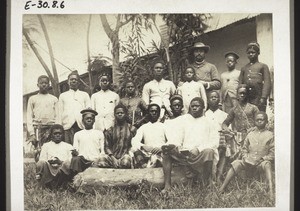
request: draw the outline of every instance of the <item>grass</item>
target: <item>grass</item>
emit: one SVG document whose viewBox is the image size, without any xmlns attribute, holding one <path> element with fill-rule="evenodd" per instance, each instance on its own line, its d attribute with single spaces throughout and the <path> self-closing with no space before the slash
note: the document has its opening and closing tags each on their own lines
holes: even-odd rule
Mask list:
<svg viewBox="0 0 300 211">
<path fill-rule="evenodd" d="M 244 178 L 236 177 L 229 185 L 226 194 L 218 194 L 216 186 L 212 189 L 202 189 L 199 184 L 188 185 L 186 186 L 180 185 L 174 186 L 174 188 L 169 194 L 164 196 L 160 194 L 161 190 L 150 185 L 151 184 L 144 183 L 136 187 L 124 188 L 104 187 L 95 191 L 94 195 L 75 193 L 68 189 L 49 190 L 39 187 L 35 179 L 35 163 L 24 164 L 24 198 L 26 210 L 72 210 L 101 209 L 181 209 L 204 208 L 221 208 L 244 207 L 275 207 L 275 201 L 268 198 L 265 184 L 252 178 Z"/>
</svg>

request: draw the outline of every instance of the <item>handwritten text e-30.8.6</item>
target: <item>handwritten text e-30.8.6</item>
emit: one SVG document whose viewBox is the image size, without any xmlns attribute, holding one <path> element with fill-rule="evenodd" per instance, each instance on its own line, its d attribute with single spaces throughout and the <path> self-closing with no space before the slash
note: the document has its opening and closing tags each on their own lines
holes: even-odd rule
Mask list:
<svg viewBox="0 0 300 211">
<path fill-rule="evenodd" d="M 41 8 L 56 8 L 63 9 L 65 7 L 64 2 L 65 1 L 58 2 L 60 1 L 42 1 L 40 0 L 36 3 L 35 3 L 32 1 L 27 1 L 25 4 L 24 9 L 27 10 L 31 9 L 32 7 Z"/>
</svg>

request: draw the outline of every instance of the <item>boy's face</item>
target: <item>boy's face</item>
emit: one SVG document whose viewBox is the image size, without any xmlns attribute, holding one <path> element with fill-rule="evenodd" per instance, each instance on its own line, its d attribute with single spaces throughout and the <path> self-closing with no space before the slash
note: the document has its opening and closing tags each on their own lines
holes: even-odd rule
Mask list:
<svg viewBox="0 0 300 211">
<path fill-rule="evenodd" d="M 189 81 L 193 80 L 194 74 L 194 72 L 192 68 L 187 68 L 185 72 L 185 77 L 187 81 Z"/>
<path fill-rule="evenodd" d="M 123 122 L 125 119 L 125 112 L 123 108 L 117 108 L 115 112 L 115 117 L 117 122 Z"/>
<path fill-rule="evenodd" d="M 251 61 L 256 60 L 258 57 L 258 52 L 251 48 L 247 50 L 248 59 Z"/>
<path fill-rule="evenodd" d="M 245 88 L 239 88 L 237 92 L 238 97 L 239 101 L 244 102 L 246 101 L 247 93 L 247 89 Z"/>
<path fill-rule="evenodd" d="M 211 92 L 213 93 L 210 93 L 208 100 L 208 105 L 211 106 L 218 106 L 218 105 L 220 101 L 219 94 L 215 92 Z"/>
<path fill-rule="evenodd" d="M 149 108 L 150 120 L 152 122 L 156 122 L 158 120 L 159 116 L 159 108 L 156 106 L 152 106 Z"/>
<path fill-rule="evenodd" d="M 201 102 L 196 101 L 192 101 L 190 105 L 190 114 L 195 118 L 202 116 L 204 107 L 199 103 Z"/>
<path fill-rule="evenodd" d="M 182 111 L 183 105 L 181 101 L 177 99 L 176 99 L 172 101 L 171 104 L 171 109 L 173 113 L 173 114 L 177 115 L 180 115 Z"/>
<path fill-rule="evenodd" d="M 52 139 L 55 143 L 59 143 L 61 142 L 63 137 L 63 132 L 65 132 L 60 129 L 54 129 L 52 133 Z"/>
<path fill-rule="evenodd" d="M 109 87 L 109 83 L 110 84 L 108 76 L 102 76 L 99 81 L 99 84 L 102 90 L 106 91 Z"/>
<path fill-rule="evenodd" d="M 88 113 L 84 115 L 82 121 L 85 127 L 85 129 L 92 129 L 93 127 L 93 125 L 95 121 L 95 115 L 91 113 Z"/>
<path fill-rule="evenodd" d="M 49 80 L 46 78 L 41 78 L 38 82 L 37 86 L 39 87 L 40 93 L 47 93 L 49 88 Z"/>
<path fill-rule="evenodd" d="M 126 89 L 126 93 L 129 95 L 133 95 L 135 92 L 135 87 L 133 83 L 132 82 L 128 82 L 130 83 L 127 83 L 125 89 Z"/>
<path fill-rule="evenodd" d="M 205 50 L 201 48 L 196 48 L 198 49 L 195 49 L 193 53 L 194 57 L 197 62 L 202 62 L 205 58 L 205 54 L 206 54 Z"/>
<path fill-rule="evenodd" d="M 156 63 L 153 68 L 153 72 L 155 80 L 156 79 L 160 79 L 158 80 L 162 79 L 163 75 L 164 68 L 162 63 Z"/>
<path fill-rule="evenodd" d="M 268 121 L 267 120 L 265 115 L 261 114 L 257 114 L 255 118 L 255 125 L 258 129 L 262 129 L 265 128 L 266 125 Z"/>
<path fill-rule="evenodd" d="M 69 80 L 68 78 L 68 82 L 70 89 L 78 89 L 79 83 L 79 79 L 77 75 L 70 75 Z"/>
<path fill-rule="evenodd" d="M 228 55 L 226 58 L 226 64 L 229 70 L 230 69 L 231 70 L 235 68 L 236 62 L 237 64 L 235 57 L 231 55 Z"/>
</svg>

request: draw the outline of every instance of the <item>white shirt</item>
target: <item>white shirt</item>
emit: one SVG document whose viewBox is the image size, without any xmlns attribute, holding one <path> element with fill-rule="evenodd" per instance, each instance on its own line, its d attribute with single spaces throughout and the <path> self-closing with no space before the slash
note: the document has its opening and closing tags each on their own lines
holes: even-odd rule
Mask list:
<svg viewBox="0 0 300 211">
<path fill-rule="evenodd" d="M 144 145 L 154 147 L 160 147 L 166 143 L 165 132 L 165 126 L 162 122 L 157 122 L 153 123 L 149 122 L 140 127 L 137 131 L 137 132 L 134 138 L 133 136 L 132 143 L 132 150 L 135 151 L 140 148 Z M 144 143 L 141 143 L 143 139 Z"/>
<path fill-rule="evenodd" d="M 184 114 L 188 113 L 190 103 L 192 99 L 196 97 L 200 97 L 202 98 L 204 102 L 205 108 L 204 110 L 206 110 L 207 106 L 207 98 L 205 89 L 202 83 L 200 82 L 190 81 L 192 82 L 185 82 L 181 85 L 183 86 L 178 87 L 177 92 L 182 96 L 183 100 L 183 104 L 184 108 L 183 112 Z"/>
<path fill-rule="evenodd" d="M 110 90 L 105 90 L 107 91 L 100 90 L 99 92 L 95 93 L 91 96 L 91 100 L 92 108 L 98 112 L 98 114 L 95 118 L 95 121 L 94 128 L 103 131 L 106 129 L 110 128 L 114 123 L 114 110 L 115 106 L 119 103 L 119 95 L 116 93 Z"/>
<path fill-rule="evenodd" d="M 60 122 L 64 128 L 66 130 L 70 129 L 75 122 L 76 121 L 79 127 L 83 130 L 84 126 L 82 122 L 82 114 L 79 112 L 86 108 L 91 107 L 90 97 L 89 97 L 88 93 L 78 90 L 75 91 L 71 89 L 61 94 L 60 93 L 58 105 L 59 105 L 59 116 Z"/>
<path fill-rule="evenodd" d="M 169 119 L 165 120 L 164 125 L 165 123 L 165 131 L 167 140 L 167 144 L 173 144 L 177 146 L 180 146 L 182 142 L 183 138 L 183 127 L 181 127 L 181 122 L 182 116 L 180 116 L 174 119 Z"/>
<path fill-rule="evenodd" d="M 94 161 L 98 158 L 99 158 L 101 154 L 104 154 L 104 136 L 102 131 L 97 130 L 93 129 L 87 130 L 84 129 L 75 133 L 74 138 L 73 147 L 78 151 L 79 155 L 81 155 L 87 159 L 88 160 Z"/>
<path fill-rule="evenodd" d="M 212 139 L 215 144 L 219 144 L 220 136 L 218 131 L 222 130 L 222 124 L 227 117 L 228 114 L 223 111 L 219 109 L 217 109 L 214 113 L 212 110 L 208 109 L 205 114 L 205 117 L 209 120 L 211 125 L 212 125 L 211 137 Z"/>
<path fill-rule="evenodd" d="M 34 135 L 34 129 L 33 124 L 39 122 L 43 124 L 46 124 L 50 122 L 56 123 L 58 120 L 58 99 L 54 96 L 50 94 L 43 94 L 37 93 L 39 94 L 30 97 L 28 101 L 27 112 L 27 129 L 30 135 Z"/>
<path fill-rule="evenodd" d="M 184 115 L 183 114 L 181 121 L 180 121 L 183 128 L 183 133 L 184 131 L 182 146 L 187 149 L 193 149 L 194 147 L 198 148 L 199 152 L 203 150 L 208 148 L 215 149 L 217 148 L 219 143 L 217 145 L 212 141 L 211 140 L 211 136 L 212 126 L 208 120 L 208 119 L 203 116 L 198 118 L 194 118 L 192 115 L 188 114 Z"/>
<path fill-rule="evenodd" d="M 47 161 L 55 157 L 59 158 L 62 161 L 71 160 L 72 157 L 71 152 L 71 151 L 73 148 L 71 144 L 64 142 L 56 143 L 52 141 L 43 144 L 40 155 L 39 160 L 42 160 Z"/>
<path fill-rule="evenodd" d="M 142 94 L 142 98 L 148 106 L 151 103 L 155 103 L 159 105 L 160 107 L 165 106 L 167 110 L 170 110 L 170 102 L 169 100 L 170 96 L 174 94 L 176 90 L 174 83 L 171 81 L 162 79 L 161 81 L 153 80 L 145 84 L 143 88 Z"/>
</svg>

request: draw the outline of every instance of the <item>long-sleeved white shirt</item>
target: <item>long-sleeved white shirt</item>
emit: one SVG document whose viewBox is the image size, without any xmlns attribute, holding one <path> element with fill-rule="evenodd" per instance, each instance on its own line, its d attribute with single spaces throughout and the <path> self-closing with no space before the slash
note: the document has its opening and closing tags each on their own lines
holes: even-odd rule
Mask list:
<svg viewBox="0 0 300 211">
<path fill-rule="evenodd" d="M 114 110 L 115 106 L 119 103 L 119 95 L 116 93 L 110 90 L 105 90 L 107 91 L 100 90 L 99 92 L 95 93 L 91 96 L 91 100 L 92 108 L 98 112 L 98 114 L 95 118 L 95 121 L 94 128 L 103 131 L 106 129 L 110 128 L 114 123 Z"/>
<path fill-rule="evenodd" d="M 166 143 L 165 130 L 165 126 L 162 122 L 157 122 L 153 123 L 149 122 L 140 127 L 137 131 L 136 135 L 133 137 L 132 142 L 132 150 L 135 151 L 140 148 L 144 145 L 154 147 L 160 147 Z M 144 141 L 144 143 L 141 142 Z"/>
<path fill-rule="evenodd" d="M 84 129 L 75 133 L 74 138 L 73 147 L 78 151 L 79 155 L 85 156 L 84 157 L 88 160 L 95 161 L 96 159 L 100 157 L 100 155 L 105 153 L 104 150 L 104 135 L 102 131 L 97 130 L 93 129 L 87 130 Z"/>
<path fill-rule="evenodd" d="M 71 153 L 71 149 L 72 151 L 73 147 L 71 144 L 64 142 L 56 143 L 52 141 L 51 141 L 44 144 L 43 144 L 40 155 L 39 160 L 42 160 L 47 161 L 55 157 L 59 158 L 62 161 L 71 160 L 72 156 Z"/>
<path fill-rule="evenodd" d="M 28 101 L 27 112 L 27 129 L 30 135 L 34 135 L 34 129 L 33 124 L 38 123 L 46 124 L 50 122 L 55 123 L 58 121 L 58 99 L 54 96 L 50 94 L 43 94 L 37 93 L 39 94 L 30 97 Z"/>
<path fill-rule="evenodd" d="M 59 107 L 59 122 L 61 123 L 65 130 L 66 130 L 70 129 L 75 122 L 76 121 L 79 127 L 83 130 L 84 126 L 82 122 L 82 116 L 81 111 L 86 108 L 91 107 L 91 102 L 88 93 L 78 90 L 75 91 L 71 89 L 61 94 L 60 94 L 58 103 Z"/>
<path fill-rule="evenodd" d="M 142 94 L 142 98 L 148 106 L 151 103 L 155 103 L 159 105 L 161 107 L 163 104 L 166 108 L 166 109 L 170 110 L 170 102 L 169 100 L 170 96 L 174 94 L 176 90 L 176 88 L 173 82 L 171 81 L 162 79 L 161 81 L 153 80 L 145 84 L 143 88 Z"/>
<path fill-rule="evenodd" d="M 177 146 L 181 145 L 183 138 L 183 128 L 180 121 L 181 121 L 182 116 L 180 116 L 174 119 L 169 119 L 165 120 L 164 124 L 165 126 L 165 131 L 167 140 L 167 144 L 173 144 Z"/>
<path fill-rule="evenodd" d="M 190 149 L 194 148 L 195 146 L 200 152 L 203 150 L 207 148 L 215 149 L 217 148 L 219 143 L 215 143 L 212 139 L 212 126 L 210 122 L 207 118 L 203 116 L 198 118 L 194 118 L 192 115 L 188 114 L 182 116 L 181 121 L 180 121 L 183 128 L 183 139 L 182 144 L 183 148 Z"/>
<path fill-rule="evenodd" d="M 203 99 L 205 107 L 205 111 L 207 107 L 207 98 L 205 89 L 202 83 L 200 82 L 192 81 L 190 82 L 184 82 L 183 85 L 177 88 L 177 93 L 181 95 L 183 99 L 183 107 L 184 105 L 183 112 L 184 114 L 188 113 L 190 103 L 192 99 L 196 97 L 200 97 Z"/>
</svg>

